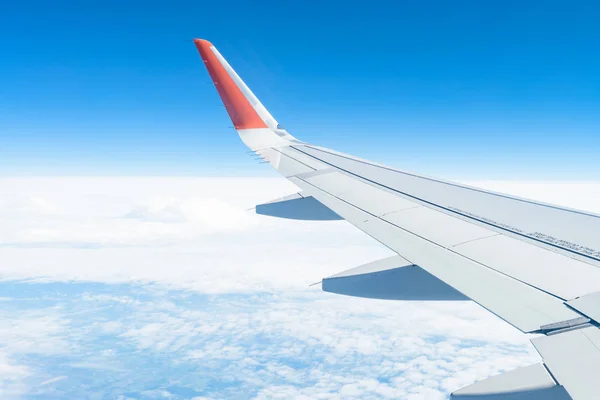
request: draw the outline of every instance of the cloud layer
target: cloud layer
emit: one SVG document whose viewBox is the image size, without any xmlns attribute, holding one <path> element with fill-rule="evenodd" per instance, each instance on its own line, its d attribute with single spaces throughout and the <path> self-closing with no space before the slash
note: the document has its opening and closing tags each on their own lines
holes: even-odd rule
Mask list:
<svg viewBox="0 0 600 400">
<path fill-rule="evenodd" d="M 444 399 L 449 392 L 479 379 L 539 360 L 526 337 L 471 302 L 421 303 L 357 299 L 323 293 L 308 285 L 328 275 L 392 254 L 388 250 L 344 222 L 307 222 L 278 220 L 253 214 L 252 205 L 295 192 L 295 187 L 280 179 L 108 178 L 0 178 L 0 265 L 2 320 L 0 332 L 0 397 L 79 398 L 93 392 L 100 398 L 241 398 L 358 398 Z M 600 185 L 586 184 L 479 182 L 479 186 L 598 212 Z"/>
<path fill-rule="evenodd" d="M 376 398 L 443 399 L 449 391 L 491 374 L 534 362 L 537 358 L 525 338 L 472 303 L 458 307 L 449 303 L 401 303 L 345 298 L 316 291 L 209 295 L 187 290 L 167 290 L 161 285 L 99 284 L 1 283 L 0 289 L 21 293 L 5 301 L 4 318 L 16 322 L 0 326 L 3 379 L 0 394 L 4 398 L 34 395 L 43 398 L 81 398 L 93 393 L 102 398 L 167 398 L 184 399 L 194 397 L 227 399 L 246 398 L 260 399 L 277 398 Z"/>
</svg>

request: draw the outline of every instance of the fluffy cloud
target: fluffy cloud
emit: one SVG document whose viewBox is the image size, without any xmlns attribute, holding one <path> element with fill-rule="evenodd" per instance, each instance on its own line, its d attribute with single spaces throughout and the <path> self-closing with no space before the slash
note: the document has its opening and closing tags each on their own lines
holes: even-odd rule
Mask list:
<svg viewBox="0 0 600 400">
<path fill-rule="evenodd" d="M 143 398 L 166 397 L 179 399 L 203 396 L 207 398 L 238 398 L 242 392 L 245 398 L 421 398 L 442 399 L 450 391 L 482 377 L 536 361 L 537 356 L 525 338 L 510 327 L 472 303 L 402 303 L 338 297 L 315 290 L 288 292 L 262 292 L 214 295 L 185 290 L 167 290 L 162 286 L 93 284 L 1 283 L 0 289 L 12 288 L 28 294 L 9 301 L 10 308 L 25 314 L 27 322 L 36 315 L 48 314 L 53 316 L 38 323 L 49 328 L 28 327 L 40 332 L 29 334 L 25 323 L 11 329 L 13 334 L 2 337 L 12 360 L 27 354 L 33 365 L 19 365 L 27 371 L 20 379 L 27 393 L 62 398 L 78 398 L 92 392 L 103 398 Z M 55 342 L 57 350 L 34 349 L 39 341 Z M 31 344 L 16 350 L 10 345 L 20 340 Z M 69 290 L 69 296 L 56 296 Z"/>
<path fill-rule="evenodd" d="M 223 230 L 242 230 L 254 225 L 257 221 L 253 214 L 239 208 L 232 206 L 221 200 L 213 198 L 192 198 L 181 200 L 171 197 L 157 197 L 144 204 L 137 205 L 124 217 L 153 222 L 192 223 L 208 232 L 213 232 Z"/>
<path fill-rule="evenodd" d="M 12 183 L 19 192 L 0 200 L 0 215 L 5 223 L 0 229 L 0 245 L 15 247 L 79 247 L 87 248 L 170 245 L 198 239 L 204 235 L 219 232 L 241 231 L 257 225 L 257 217 L 240 206 L 231 204 L 226 200 L 233 197 L 236 201 L 245 196 L 234 196 L 240 185 L 233 179 L 230 186 L 216 183 L 211 180 L 196 180 L 189 183 L 198 187 L 197 192 L 179 191 L 179 197 L 152 189 L 152 183 L 144 180 L 126 188 L 115 182 L 99 180 L 98 185 L 76 178 L 54 178 L 59 186 L 71 187 L 70 191 L 53 190 L 45 187 L 44 180 L 24 181 L 41 187 L 39 194 L 32 195 L 30 185 L 16 185 L 12 179 L 5 183 L 9 188 Z M 111 192 L 116 188 L 120 188 L 117 193 Z M 243 186 L 238 190 L 245 190 Z"/>
</svg>

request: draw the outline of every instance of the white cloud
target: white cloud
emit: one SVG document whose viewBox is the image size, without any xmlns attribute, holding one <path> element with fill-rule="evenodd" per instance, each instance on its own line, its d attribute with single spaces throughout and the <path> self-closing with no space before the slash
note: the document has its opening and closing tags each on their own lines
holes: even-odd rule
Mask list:
<svg viewBox="0 0 600 400">
<path fill-rule="evenodd" d="M 14 211 L 32 214 L 51 215 L 57 214 L 58 212 L 57 208 L 52 204 L 46 200 L 40 197 L 27 197 L 18 202 L 12 204 L 12 207 L 8 206 Z"/>
<path fill-rule="evenodd" d="M 8 356 L 4 351 L 0 350 L 0 397 L 4 399 L 17 399 L 27 392 L 27 387 L 25 380 L 31 373 L 30 369 L 27 366 L 18 364 Z"/>
<path fill-rule="evenodd" d="M 49 309 L 24 313 L 19 313 L 15 315 L 6 311 L 3 312 L 3 317 L 0 321 L 0 341 L 11 354 L 62 354 L 69 351 L 70 346 L 68 340 L 64 336 L 66 321 L 55 315 L 57 311 Z"/>
<path fill-rule="evenodd" d="M 152 199 L 144 204 L 137 205 L 124 217 L 148 221 L 182 223 L 189 222 L 196 224 L 210 232 L 222 230 L 240 230 L 256 224 L 257 220 L 254 215 L 240 208 L 232 206 L 224 201 L 216 198 L 190 198 L 182 200 L 172 197 L 158 197 Z"/>
<path fill-rule="evenodd" d="M 254 213 L 245 211 L 259 202 L 267 200 L 270 193 L 274 196 L 294 191 L 292 184 L 271 179 L 245 180 L 241 179 L 137 178 L 2 178 L 0 182 L 3 188 L 0 198 L 0 213 L 3 223 L 0 227 L 0 245 L 16 247 L 85 247 L 83 248 L 169 245 L 197 239 L 201 236 L 218 232 L 241 231 L 258 225 Z M 42 214 L 54 218 L 41 218 Z"/>
<path fill-rule="evenodd" d="M 58 376 L 44 381 L 39 384 L 41 386 L 43 386 L 58 382 L 62 380 L 64 380 L 68 378 L 69 377 L 62 375 L 64 376 Z"/>
</svg>

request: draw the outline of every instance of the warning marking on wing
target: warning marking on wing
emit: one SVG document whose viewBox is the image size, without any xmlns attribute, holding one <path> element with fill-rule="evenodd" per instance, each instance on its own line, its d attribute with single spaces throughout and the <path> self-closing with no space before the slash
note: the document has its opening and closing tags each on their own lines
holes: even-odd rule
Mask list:
<svg viewBox="0 0 600 400">
<path fill-rule="evenodd" d="M 506 224 L 459 209 L 455 207 L 448 207 L 448 209 L 458 212 L 459 214 L 473 218 L 479 221 L 487 223 L 494 226 L 538 240 L 548 244 L 598 259 L 600 259 L 600 250 L 593 249 L 586 246 L 581 245 L 551 236 L 540 232 L 526 232 L 513 226 Z"/>
</svg>

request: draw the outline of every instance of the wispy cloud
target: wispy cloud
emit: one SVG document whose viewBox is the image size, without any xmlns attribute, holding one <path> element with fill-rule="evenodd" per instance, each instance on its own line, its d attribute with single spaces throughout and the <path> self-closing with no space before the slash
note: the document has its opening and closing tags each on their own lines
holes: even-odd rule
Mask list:
<svg viewBox="0 0 600 400">
<path fill-rule="evenodd" d="M 40 383 L 39 386 L 43 386 L 58 382 L 63 380 L 68 379 L 68 377 L 63 375 L 64 376 L 59 376 L 49 379 L 46 380 Z"/>
</svg>

